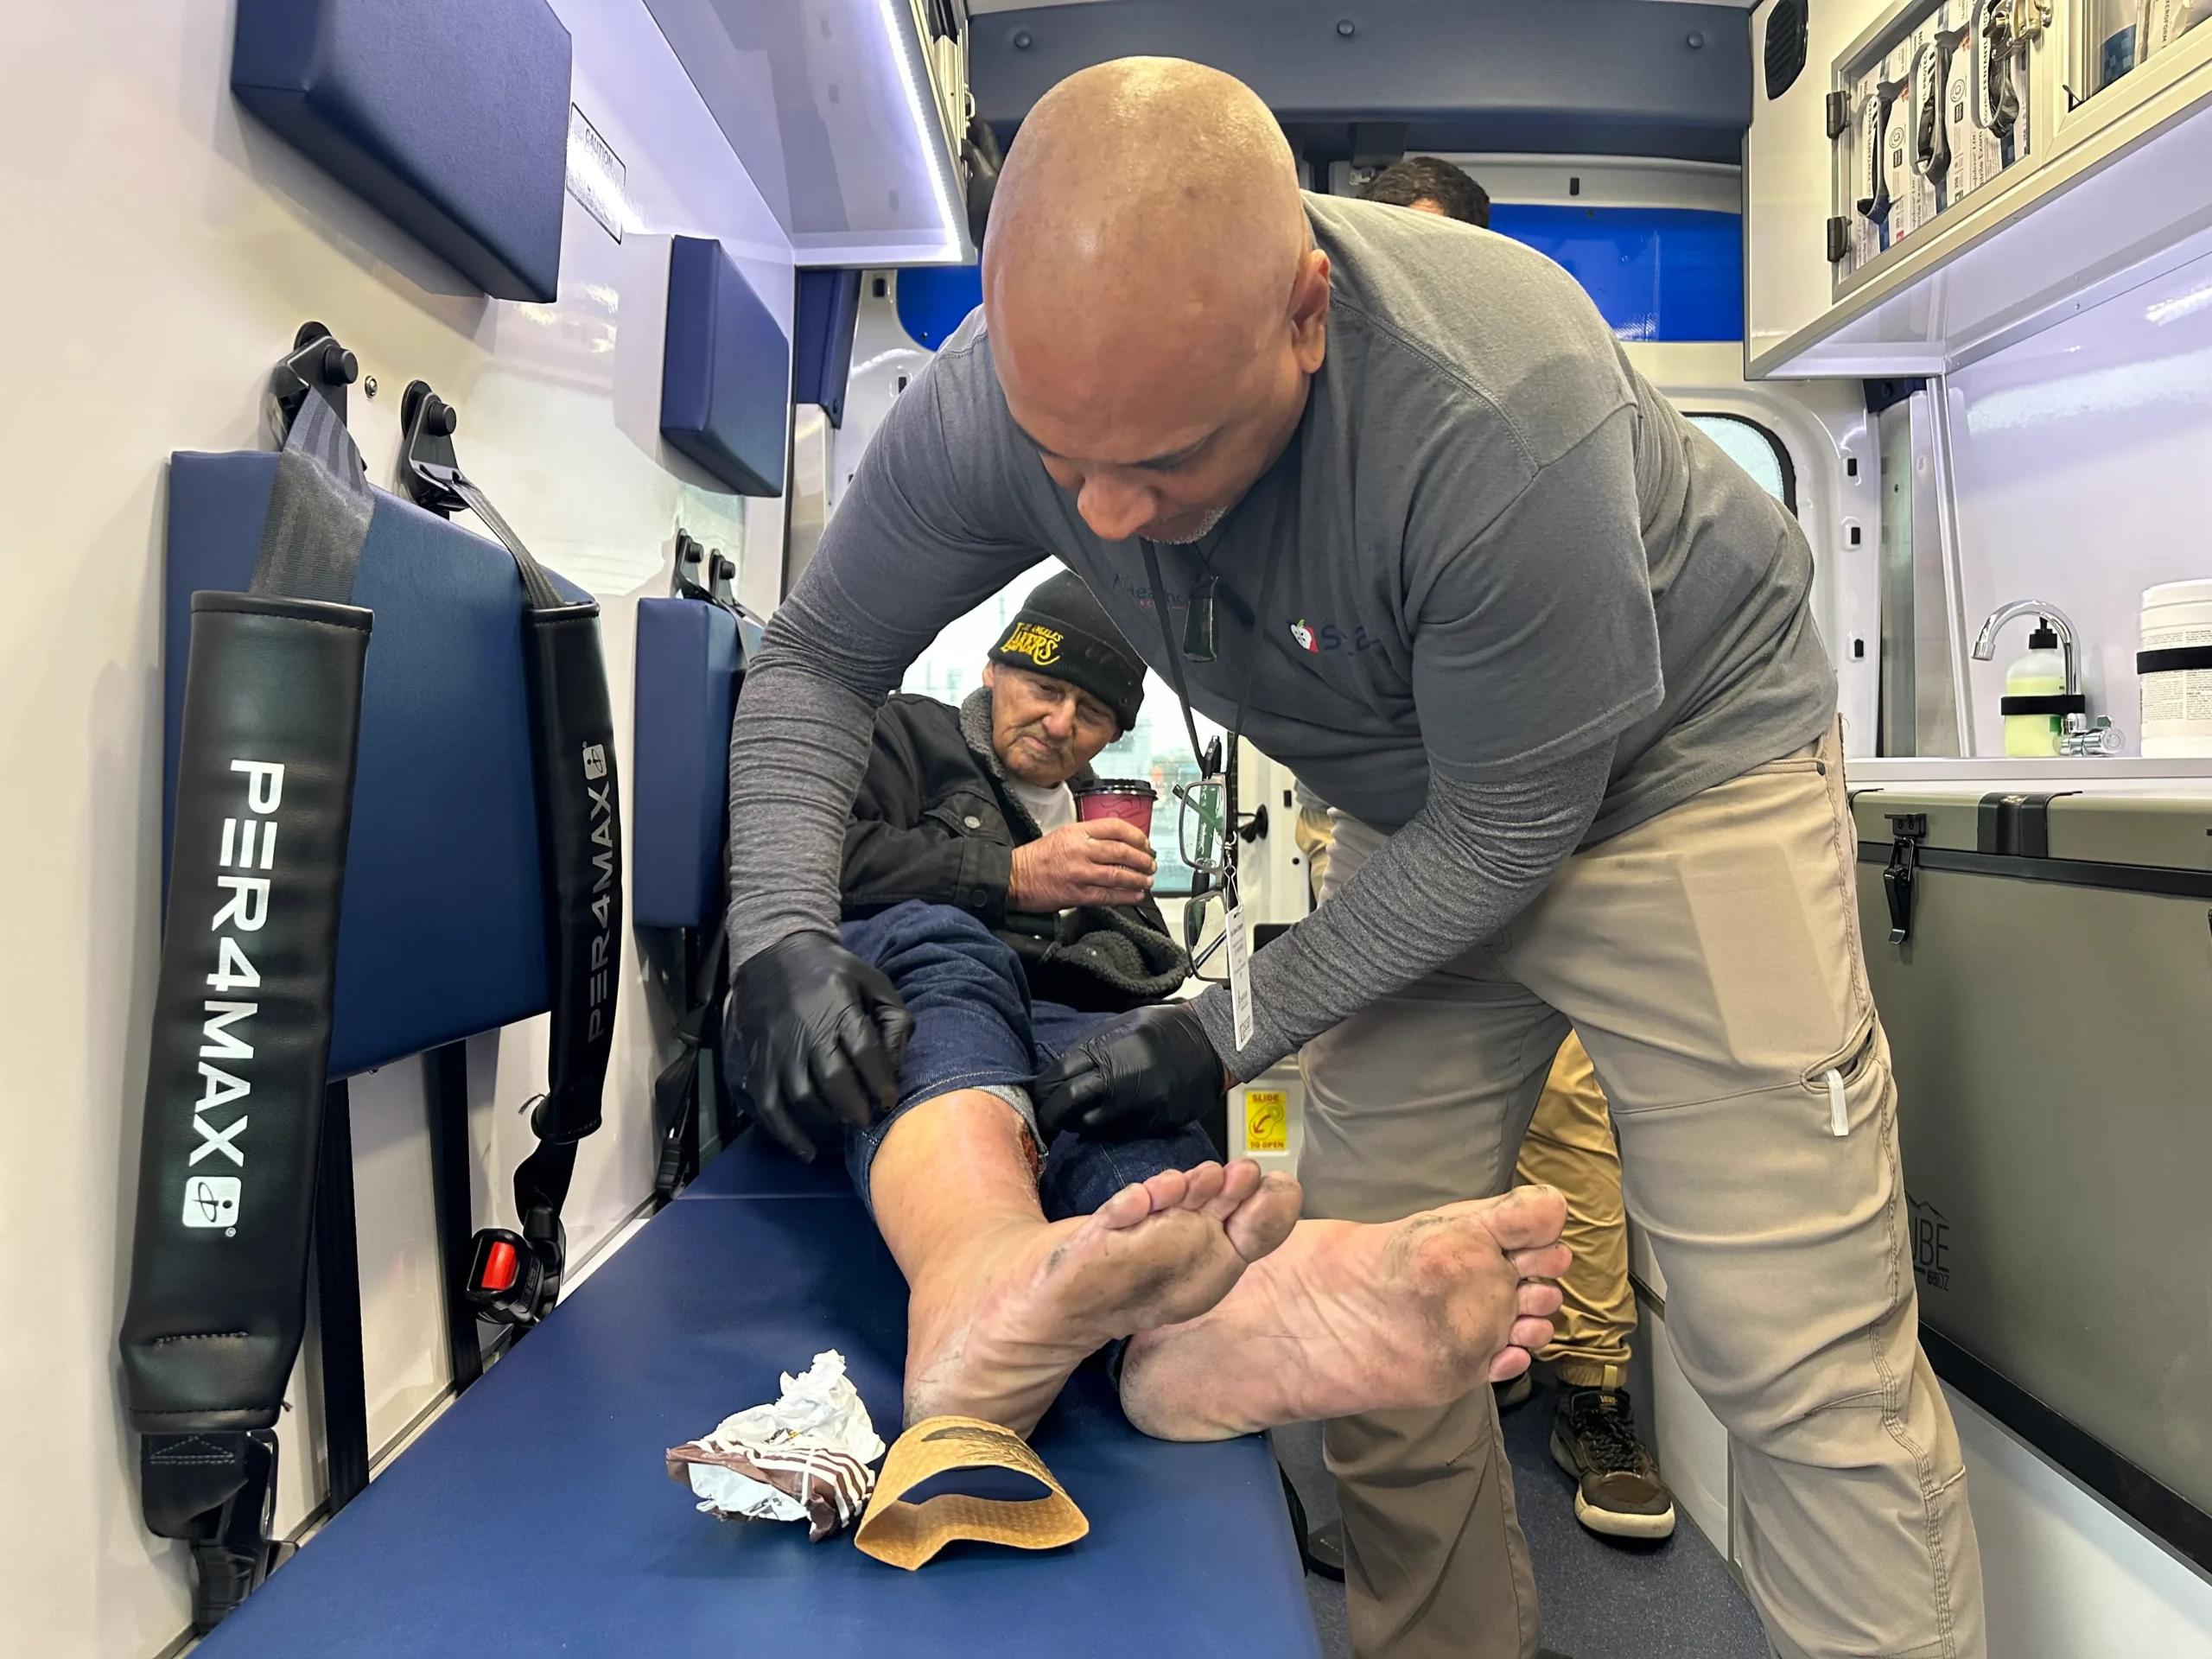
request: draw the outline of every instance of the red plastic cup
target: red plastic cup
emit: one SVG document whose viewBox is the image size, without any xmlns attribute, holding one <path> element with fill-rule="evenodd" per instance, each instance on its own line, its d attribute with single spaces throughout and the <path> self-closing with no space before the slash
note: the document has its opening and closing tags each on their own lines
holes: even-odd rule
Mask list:
<svg viewBox="0 0 2212 1659">
<path fill-rule="evenodd" d="M 1147 779 L 1103 779 L 1094 781 L 1075 797 L 1078 820 L 1085 823 L 1111 818 L 1130 823 L 1149 839 L 1156 791 Z"/>
</svg>

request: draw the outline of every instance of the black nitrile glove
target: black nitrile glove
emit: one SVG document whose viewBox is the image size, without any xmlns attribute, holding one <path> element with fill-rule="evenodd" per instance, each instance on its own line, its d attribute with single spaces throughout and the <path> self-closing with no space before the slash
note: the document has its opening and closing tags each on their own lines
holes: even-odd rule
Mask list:
<svg viewBox="0 0 2212 1659">
<path fill-rule="evenodd" d="M 825 934 L 799 932 L 750 958 L 736 973 L 732 988 L 732 1019 L 747 1061 L 746 1088 L 757 1118 L 781 1144 L 808 1162 L 846 1128 L 865 1128 L 897 1105 L 897 1072 L 914 1024 L 887 976 Z"/>
<path fill-rule="evenodd" d="M 1225 1090 L 1224 1068 L 1201 1023 L 1184 1003 L 1145 1007 L 1076 1043 L 1031 1084 L 1040 1130 L 1046 1143 L 1062 1129 L 1091 1139 L 1118 1141 L 1160 1135 L 1192 1122 L 1223 1099 Z"/>
</svg>

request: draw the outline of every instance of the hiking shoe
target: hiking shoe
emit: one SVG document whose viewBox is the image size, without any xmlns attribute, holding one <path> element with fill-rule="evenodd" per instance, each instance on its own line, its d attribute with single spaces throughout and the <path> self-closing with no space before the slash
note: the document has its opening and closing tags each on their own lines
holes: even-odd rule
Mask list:
<svg viewBox="0 0 2212 1659">
<path fill-rule="evenodd" d="M 1493 1385 L 1497 1408 L 1501 1414 L 1523 1404 L 1531 1397 L 1534 1389 L 1533 1370 L 1523 1370 L 1519 1376 Z"/>
<path fill-rule="evenodd" d="M 1564 1390 L 1558 1406 L 1549 1446 L 1555 1462 L 1578 1482 L 1574 1509 L 1578 1521 L 1588 1529 L 1604 1535 L 1651 1540 L 1667 1538 L 1675 1528 L 1674 1499 L 1636 1429 L 1629 1394 L 1618 1389 L 1579 1388 Z"/>
</svg>

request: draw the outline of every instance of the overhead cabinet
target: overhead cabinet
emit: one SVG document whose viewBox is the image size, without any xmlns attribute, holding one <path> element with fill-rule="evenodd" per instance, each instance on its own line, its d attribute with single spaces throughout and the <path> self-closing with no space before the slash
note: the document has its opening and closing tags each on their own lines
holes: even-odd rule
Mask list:
<svg viewBox="0 0 2212 1659">
<path fill-rule="evenodd" d="M 1793 79 L 1764 74 L 1747 144 L 1747 372 L 1752 376 L 1942 373 L 2212 250 L 2212 0 L 1843 0 L 1814 3 L 1807 34 L 1807 67 Z M 1755 17 L 1754 30 L 1771 29 L 1784 0 L 1770 0 Z"/>
</svg>

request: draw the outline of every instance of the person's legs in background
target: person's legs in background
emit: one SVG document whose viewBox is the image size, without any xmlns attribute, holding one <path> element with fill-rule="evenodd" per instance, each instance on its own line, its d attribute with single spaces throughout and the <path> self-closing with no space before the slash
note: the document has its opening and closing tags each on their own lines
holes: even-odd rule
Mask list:
<svg viewBox="0 0 2212 1659">
<path fill-rule="evenodd" d="M 1563 1298 L 1554 1339 L 1538 1357 L 1562 1387 L 1552 1436 L 1552 1456 L 1577 1482 L 1576 1515 L 1586 1527 L 1601 1535 L 1642 1539 L 1668 1537 L 1676 1523 L 1673 1499 L 1636 1427 L 1631 1402 L 1624 1386 L 1637 1319 L 1628 1263 L 1627 1227 L 1619 1159 L 1605 1096 L 1581 1040 L 1571 1033 L 1560 1048 L 1518 1154 L 1516 1181 L 1555 1187 L 1567 1200 L 1567 1241 L 1573 1250 L 1573 1264 L 1560 1282 Z M 1527 1399 L 1526 1382 L 1516 1393 L 1509 1384 L 1499 1394 L 1501 1410 Z"/>
</svg>

